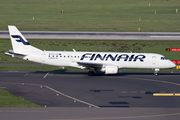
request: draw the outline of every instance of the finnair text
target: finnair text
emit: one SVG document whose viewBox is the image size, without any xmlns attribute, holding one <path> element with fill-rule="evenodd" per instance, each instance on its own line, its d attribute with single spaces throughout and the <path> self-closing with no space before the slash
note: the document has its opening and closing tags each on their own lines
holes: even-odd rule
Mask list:
<svg viewBox="0 0 180 120">
<path fill-rule="evenodd" d="M 87 53 L 83 55 L 82 56 L 80 60 L 89 59 L 92 61 L 94 61 L 98 60 L 105 61 L 111 60 L 112 61 L 131 61 L 135 62 L 139 60 L 140 62 L 144 62 L 144 59 L 147 57 L 144 55 L 135 55 L 131 54 L 133 55 L 123 54 L 114 54 L 116 55 L 108 54 L 102 54 L 104 55 L 98 54 Z"/>
</svg>

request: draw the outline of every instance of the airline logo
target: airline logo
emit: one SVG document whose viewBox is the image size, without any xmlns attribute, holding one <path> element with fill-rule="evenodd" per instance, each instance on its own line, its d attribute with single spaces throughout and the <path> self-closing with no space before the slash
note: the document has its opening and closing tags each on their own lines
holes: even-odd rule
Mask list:
<svg viewBox="0 0 180 120">
<path fill-rule="evenodd" d="M 11 35 L 12 38 L 16 39 L 17 42 L 21 42 L 25 45 L 30 45 L 29 42 L 25 42 L 21 36 L 17 35 Z"/>
<path fill-rule="evenodd" d="M 133 55 L 121 54 L 117 54 L 113 56 L 112 54 L 103 54 L 105 55 L 97 54 L 87 53 L 83 55 L 82 56 L 80 60 L 89 59 L 92 61 L 93 60 L 95 61 L 99 59 L 99 60 L 104 61 L 106 61 L 110 59 L 112 61 L 123 61 L 121 60 L 126 61 L 131 61 L 135 62 L 139 60 L 140 62 L 144 62 L 144 59 L 147 57 L 144 55 L 135 55 L 131 54 Z"/>
</svg>

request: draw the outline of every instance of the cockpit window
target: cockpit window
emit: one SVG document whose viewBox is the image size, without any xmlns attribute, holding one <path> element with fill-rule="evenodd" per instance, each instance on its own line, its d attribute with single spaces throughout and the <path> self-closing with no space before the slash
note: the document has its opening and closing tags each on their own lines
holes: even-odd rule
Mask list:
<svg viewBox="0 0 180 120">
<path fill-rule="evenodd" d="M 161 57 L 161 60 L 169 60 L 165 57 Z"/>
</svg>

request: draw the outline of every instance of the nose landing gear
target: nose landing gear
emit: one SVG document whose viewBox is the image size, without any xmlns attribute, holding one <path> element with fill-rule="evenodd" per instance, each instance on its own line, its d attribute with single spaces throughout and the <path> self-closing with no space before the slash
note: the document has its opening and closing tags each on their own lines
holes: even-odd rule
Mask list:
<svg viewBox="0 0 180 120">
<path fill-rule="evenodd" d="M 159 69 L 155 69 L 154 74 L 155 76 L 159 75 L 157 74 L 159 70 Z"/>
</svg>

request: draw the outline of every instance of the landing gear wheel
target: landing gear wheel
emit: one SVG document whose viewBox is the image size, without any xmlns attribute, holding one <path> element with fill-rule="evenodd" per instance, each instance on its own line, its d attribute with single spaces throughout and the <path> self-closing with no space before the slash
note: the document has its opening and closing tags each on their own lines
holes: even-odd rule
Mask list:
<svg viewBox="0 0 180 120">
<path fill-rule="evenodd" d="M 93 76 L 94 72 L 95 71 L 89 71 L 88 74 L 89 76 Z"/>
<path fill-rule="evenodd" d="M 158 74 L 156 73 L 153 74 L 156 76 L 158 76 Z"/>
<path fill-rule="evenodd" d="M 156 76 L 158 76 L 158 74 L 157 74 L 159 70 L 160 69 L 155 69 L 154 74 Z"/>
</svg>

